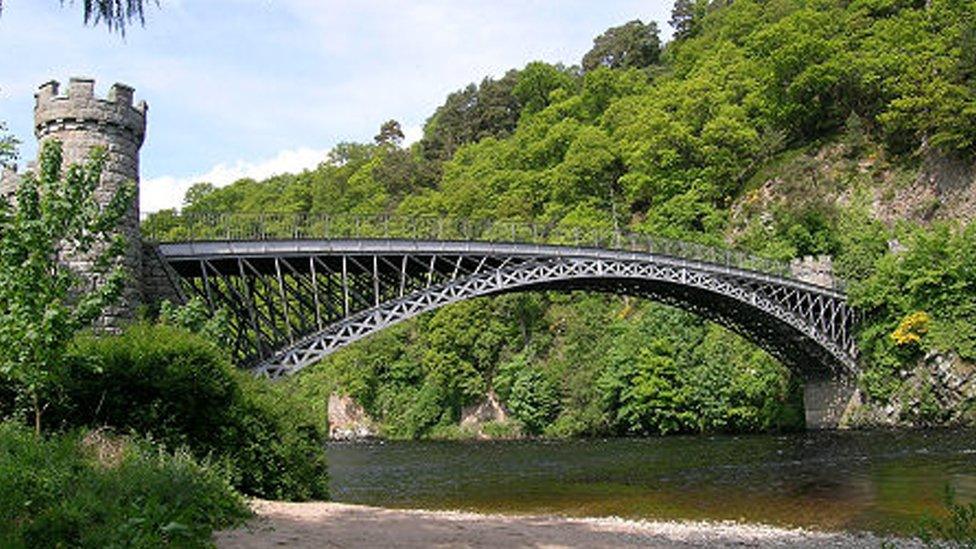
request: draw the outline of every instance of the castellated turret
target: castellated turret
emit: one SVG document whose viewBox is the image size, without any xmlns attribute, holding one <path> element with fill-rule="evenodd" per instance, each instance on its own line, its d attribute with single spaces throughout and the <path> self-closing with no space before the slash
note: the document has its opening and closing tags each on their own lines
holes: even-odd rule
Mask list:
<svg viewBox="0 0 976 549">
<path fill-rule="evenodd" d="M 82 163 L 88 159 L 93 148 L 102 147 L 108 155 L 100 183 L 95 192 L 98 202 L 105 205 L 126 181 L 139 182 L 139 152 L 145 136 L 147 108 L 146 102 L 133 103 L 134 89 L 122 84 L 113 84 L 105 99 L 95 97 L 94 80 L 85 78 L 71 78 L 64 94 L 58 82 L 52 81 L 41 85 L 35 95 L 34 124 L 35 134 L 40 144 L 52 139 L 62 142 L 64 165 Z M 127 238 L 128 248 L 123 263 L 131 275 L 119 305 L 107 312 L 100 324 L 112 329 L 133 316 L 141 301 L 142 246 L 139 225 L 139 202 L 137 189 L 135 199 L 118 230 Z M 65 259 L 80 273 L 90 272 L 93 256 L 69 253 Z"/>
</svg>

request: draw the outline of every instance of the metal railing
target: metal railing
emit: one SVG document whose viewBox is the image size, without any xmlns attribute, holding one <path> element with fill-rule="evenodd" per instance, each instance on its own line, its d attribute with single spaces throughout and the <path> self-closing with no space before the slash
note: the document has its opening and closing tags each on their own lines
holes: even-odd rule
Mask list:
<svg viewBox="0 0 976 549">
<path fill-rule="evenodd" d="M 286 213 L 207 213 L 195 212 L 164 219 L 158 218 L 143 226 L 143 236 L 156 242 L 185 242 L 223 240 L 237 241 L 299 239 L 395 239 L 524 243 L 574 246 L 650 253 L 697 261 L 791 278 L 802 278 L 789 262 L 760 257 L 742 251 L 651 235 L 619 231 L 609 227 L 584 227 L 558 223 L 548 224 L 511 220 L 473 219 L 444 216 L 375 216 Z M 831 287 L 843 289 L 843 282 L 834 276 Z"/>
</svg>

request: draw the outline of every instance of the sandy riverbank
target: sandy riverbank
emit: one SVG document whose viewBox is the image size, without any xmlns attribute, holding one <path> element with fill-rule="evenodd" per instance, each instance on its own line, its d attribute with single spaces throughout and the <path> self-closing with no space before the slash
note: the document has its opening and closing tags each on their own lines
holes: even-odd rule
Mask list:
<svg viewBox="0 0 976 549">
<path fill-rule="evenodd" d="M 651 547 L 879 547 L 882 540 L 869 534 L 826 533 L 729 523 L 631 521 L 614 518 L 562 518 L 558 517 L 486 515 L 461 512 L 398 510 L 325 502 L 295 503 L 253 501 L 257 516 L 247 526 L 217 534 L 215 540 L 218 548 L 321 547 L 466 547 L 475 548 L 524 547 L 552 548 L 567 547 L 585 547 L 589 548 L 630 546 Z M 909 547 L 915 545 L 898 539 L 897 547 Z"/>
</svg>

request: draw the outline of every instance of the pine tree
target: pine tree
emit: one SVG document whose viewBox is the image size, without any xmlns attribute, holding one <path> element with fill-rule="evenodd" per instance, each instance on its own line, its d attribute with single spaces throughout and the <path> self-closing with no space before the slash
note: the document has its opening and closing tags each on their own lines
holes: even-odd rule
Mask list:
<svg viewBox="0 0 976 549">
<path fill-rule="evenodd" d="M 675 0 L 672 10 L 671 19 L 669 23 L 674 30 L 674 39 L 677 40 L 685 39 L 695 34 L 697 22 L 702 11 L 703 3 L 699 0 Z"/>
<path fill-rule="evenodd" d="M 103 24 L 111 31 L 118 32 L 124 36 L 127 25 L 136 22 L 144 25 L 145 6 L 149 1 L 159 6 L 159 0 L 83 0 L 83 9 L 84 23 L 94 25 Z M 0 0 L 0 14 L 3 9 L 3 0 Z M 61 5 L 65 4 L 65 0 L 60 0 Z"/>
</svg>

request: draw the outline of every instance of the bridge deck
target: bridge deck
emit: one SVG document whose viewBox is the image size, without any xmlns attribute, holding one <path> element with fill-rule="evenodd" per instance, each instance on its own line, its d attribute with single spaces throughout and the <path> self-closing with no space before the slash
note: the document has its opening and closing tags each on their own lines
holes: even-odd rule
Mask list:
<svg viewBox="0 0 976 549">
<path fill-rule="evenodd" d="M 731 251 L 724 262 L 710 262 L 659 253 L 549 244 L 532 244 L 508 242 L 427 241 L 403 239 L 378 239 L 305 239 L 245 241 L 221 240 L 177 243 L 160 243 L 159 250 L 182 275 L 199 276 L 200 259 L 207 259 L 212 266 L 223 272 L 231 272 L 237 268 L 236 258 L 247 257 L 263 273 L 271 273 L 275 270 L 273 258 L 306 258 L 311 254 L 324 256 L 326 261 L 337 267 L 343 255 L 381 256 L 390 259 L 400 258 L 405 254 L 425 256 L 521 257 L 561 257 L 598 258 L 622 261 L 648 261 L 680 267 L 691 267 L 702 271 L 716 273 L 742 273 L 759 280 L 805 290 L 821 292 L 839 299 L 846 299 L 846 293 L 834 286 L 817 285 L 793 277 L 789 271 L 771 272 L 761 269 L 765 264 L 752 266 L 747 262 L 733 262 Z M 296 265 L 299 270 L 307 270 L 308 266 Z"/>
</svg>

